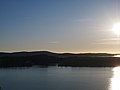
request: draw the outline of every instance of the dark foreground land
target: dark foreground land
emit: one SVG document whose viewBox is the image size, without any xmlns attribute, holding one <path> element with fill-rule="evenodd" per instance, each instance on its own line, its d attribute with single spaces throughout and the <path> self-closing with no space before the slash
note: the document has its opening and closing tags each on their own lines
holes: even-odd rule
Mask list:
<svg viewBox="0 0 120 90">
<path fill-rule="evenodd" d="M 38 52 L 23 52 L 7 53 L 0 53 L 0 66 L 1 68 L 8 67 L 24 67 L 22 66 L 28 67 L 36 65 L 45 66 L 55 66 L 53 65 L 63 66 L 80 67 L 109 67 L 120 66 L 120 58 L 118 57 L 114 57 L 113 58 L 114 54 L 96 53 L 97 54 L 93 53 L 95 54 L 88 53 L 84 54 L 77 54 L 65 53 L 61 54 L 59 53 L 55 53 L 44 51 L 40 51 Z"/>
</svg>

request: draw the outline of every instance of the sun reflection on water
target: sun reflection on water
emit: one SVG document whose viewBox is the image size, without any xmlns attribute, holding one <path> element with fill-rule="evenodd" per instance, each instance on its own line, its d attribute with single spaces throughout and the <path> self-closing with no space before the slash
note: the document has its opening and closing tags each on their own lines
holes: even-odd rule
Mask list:
<svg viewBox="0 0 120 90">
<path fill-rule="evenodd" d="M 111 81 L 110 90 L 120 90 L 120 67 L 117 67 L 113 68 L 113 78 L 112 76 Z"/>
<path fill-rule="evenodd" d="M 112 57 L 120 57 L 120 55 L 115 55 Z"/>
</svg>

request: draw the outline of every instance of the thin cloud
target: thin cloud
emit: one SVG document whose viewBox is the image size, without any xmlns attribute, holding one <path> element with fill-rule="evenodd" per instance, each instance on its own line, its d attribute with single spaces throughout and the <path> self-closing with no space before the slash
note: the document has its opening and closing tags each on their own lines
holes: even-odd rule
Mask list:
<svg viewBox="0 0 120 90">
<path fill-rule="evenodd" d="M 94 21 L 94 23 L 99 22 L 105 22 L 106 20 L 105 19 L 93 18 L 79 18 L 74 21 L 79 22 L 91 22 L 92 20 L 92 24 Z"/>
<path fill-rule="evenodd" d="M 120 43 L 116 42 L 100 42 L 96 43 L 93 44 L 95 44 L 108 45 L 116 45 L 120 44 Z"/>
<path fill-rule="evenodd" d="M 81 19 L 77 19 L 76 22 L 84 22 L 91 21 L 91 19 L 87 19 L 83 18 Z"/>
<path fill-rule="evenodd" d="M 47 43 L 49 44 L 57 44 L 59 42 L 52 41 L 50 42 Z"/>
<path fill-rule="evenodd" d="M 111 38 L 107 39 L 102 39 L 99 41 L 119 41 L 120 39 L 118 38 Z"/>
<path fill-rule="evenodd" d="M 116 45 L 120 44 L 120 39 L 116 38 L 111 38 L 109 39 L 103 39 L 95 42 L 94 44 L 109 45 Z"/>
</svg>

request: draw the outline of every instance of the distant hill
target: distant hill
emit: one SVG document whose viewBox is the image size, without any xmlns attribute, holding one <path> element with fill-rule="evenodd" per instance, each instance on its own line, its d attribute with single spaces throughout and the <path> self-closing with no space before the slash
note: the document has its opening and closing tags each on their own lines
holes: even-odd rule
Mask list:
<svg viewBox="0 0 120 90">
<path fill-rule="evenodd" d="M 113 58 L 114 54 L 101 53 L 81 53 L 77 54 L 69 53 L 55 53 L 47 51 L 34 51 L 32 52 L 18 52 L 8 53 L 0 52 L 0 67 L 12 67 L 29 66 L 39 65 L 48 66 L 54 65 L 63 66 L 80 67 L 111 67 L 120 65 L 120 61 L 118 57 L 114 57 Z"/>
<path fill-rule="evenodd" d="M 55 53 L 47 51 L 35 51 L 31 52 L 16 52 L 10 53 L 0 52 L 0 57 L 7 56 L 31 56 L 44 54 L 50 56 L 64 57 L 71 57 L 76 56 L 74 57 L 88 56 L 104 56 L 102 57 L 106 56 L 104 57 L 109 56 L 107 57 L 111 56 L 110 57 L 114 55 L 115 54 L 101 53 L 81 53 L 77 54 L 71 53 Z"/>
</svg>

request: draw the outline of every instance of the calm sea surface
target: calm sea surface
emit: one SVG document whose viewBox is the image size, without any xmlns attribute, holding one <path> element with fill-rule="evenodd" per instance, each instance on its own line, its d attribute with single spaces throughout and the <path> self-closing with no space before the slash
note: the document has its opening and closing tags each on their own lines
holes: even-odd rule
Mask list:
<svg viewBox="0 0 120 90">
<path fill-rule="evenodd" d="M 2 90 L 120 90 L 120 67 L 110 68 L 82 68 L 60 67 L 56 67 L 40 68 L 33 67 L 29 68 L 14 68 L 4 69 L 0 69 L 0 85 L 2 88 Z"/>
</svg>

